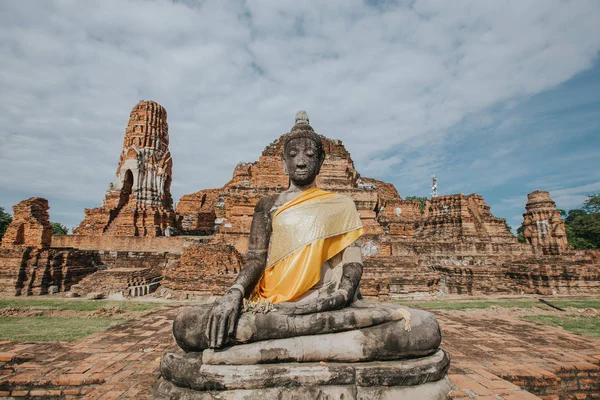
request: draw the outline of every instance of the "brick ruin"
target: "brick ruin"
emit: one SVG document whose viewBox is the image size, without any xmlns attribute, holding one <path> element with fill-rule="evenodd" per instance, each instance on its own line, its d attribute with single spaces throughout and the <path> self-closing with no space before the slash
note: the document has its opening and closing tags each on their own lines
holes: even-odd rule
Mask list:
<svg viewBox="0 0 600 400">
<path fill-rule="evenodd" d="M 2 248 L 14 248 L 20 246 L 27 246 L 43 248 L 48 248 L 51 242 L 52 230 L 48 213 L 49 205 L 46 199 L 34 197 L 23 201 L 13 206 L 13 212 L 14 216 L 12 221 L 9 225 L 2 239 Z"/>
<path fill-rule="evenodd" d="M 44 294 L 54 291 L 65 291 L 85 276 L 93 273 L 96 269 L 94 263 L 96 258 L 94 253 L 75 249 L 69 249 L 51 248 L 52 230 L 49 218 L 48 207 L 48 200 L 41 198 L 31 198 L 13 206 L 14 217 L 2 239 L 0 250 L 0 292 L 11 295 L 33 295 Z"/>
<path fill-rule="evenodd" d="M 565 251 L 568 247 L 564 221 L 562 220 L 560 211 L 556 209 L 555 201 L 552 201 L 548 192 L 538 190 L 529 194 L 526 206 L 526 211 L 523 215 L 524 220 L 523 224 L 525 240 L 536 249 L 540 249 L 543 253 L 550 254 L 560 254 Z"/>
<path fill-rule="evenodd" d="M 219 189 L 205 189 L 182 197 L 174 212 L 170 192 L 171 170 L 165 110 L 155 102 L 140 102 L 132 111 L 117 172 L 117 182 L 110 187 L 102 207 L 86 210 L 86 216 L 73 235 L 58 236 L 50 243 L 35 232 L 44 232 L 30 227 L 27 250 L 35 256 L 22 257 L 4 253 L 0 256 L 0 286 L 16 288 L 15 282 L 30 282 L 23 294 L 45 293 L 50 283 L 57 284 L 52 271 L 77 265 L 83 272 L 60 286 L 60 290 L 68 290 L 75 282 L 79 291 L 119 292 L 126 296 L 146 294 L 161 285 L 161 295 L 184 297 L 224 293 L 243 265 L 254 207 L 260 198 L 287 189 L 288 181 L 280 160 L 285 134 L 267 146 L 256 162 L 237 164 L 230 181 Z M 341 141 L 321 136 L 327 156 L 318 179 L 321 188 L 350 196 L 356 204 L 366 233 L 362 240 L 365 268 L 361 283 L 363 295 L 371 297 L 417 297 L 456 294 L 468 295 L 537 293 L 546 294 L 573 294 L 598 293 L 600 289 L 600 251 L 574 251 L 567 244 L 562 220 L 547 192 L 537 191 L 529 194 L 524 221 L 527 243 L 521 244 L 507 228 L 504 219 L 494 217 L 482 196 L 457 194 L 435 197 L 423 204 L 403 199 L 393 185 L 359 175 L 350 155 Z M 28 268 L 48 270 L 35 278 L 17 279 Z M 44 217 L 35 218 L 48 222 L 46 201 Z M 11 232 L 7 242 L 16 242 Z M 303 129 L 312 129 L 307 123 Z"/>
<path fill-rule="evenodd" d="M 132 109 L 125 133 L 123 148 L 117 168 L 115 182 L 110 184 L 107 190 L 104 202 L 101 207 L 85 210 L 86 217 L 74 231 L 76 235 L 148 236 L 169 236 L 175 225 L 172 197 L 170 191 L 172 176 L 172 160 L 169 148 L 169 140 L 166 110 L 154 101 L 141 101 Z"/>
</svg>

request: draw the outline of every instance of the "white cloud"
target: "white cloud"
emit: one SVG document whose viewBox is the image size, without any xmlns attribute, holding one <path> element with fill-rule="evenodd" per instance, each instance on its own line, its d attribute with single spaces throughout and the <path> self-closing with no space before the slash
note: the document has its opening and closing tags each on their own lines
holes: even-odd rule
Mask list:
<svg viewBox="0 0 600 400">
<path fill-rule="evenodd" d="M 430 145 L 433 139 L 448 140 L 448 129 L 466 117 L 504 101 L 510 102 L 552 88 L 592 65 L 600 47 L 600 3 L 593 1 L 524 1 L 494 2 L 472 1 L 446 2 L 422 1 L 373 8 L 359 1 L 300 2 L 296 1 L 192 2 L 107 0 L 98 2 L 24 0 L 0 3 L 0 141 L 0 179 L 0 187 L 34 194 L 87 201 L 90 206 L 98 206 L 115 171 L 129 110 L 141 99 L 153 99 L 168 109 L 174 168 L 174 198 L 205 187 L 219 187 L 227 181 L 236 162 L 256 160 L 263 147 L 291 127 L 296 109 L 307 109 L 314 128 L 321 134 L 343 140 L 363 175 L 390 172 L 399 179 L 406 174 L 420 174 L 425 182 L 436 167 L 443 167 L 443 148 Z M 419 155 L 394 169 L 400 158 L 385 153 L 399 145 Z"/>
</svg>

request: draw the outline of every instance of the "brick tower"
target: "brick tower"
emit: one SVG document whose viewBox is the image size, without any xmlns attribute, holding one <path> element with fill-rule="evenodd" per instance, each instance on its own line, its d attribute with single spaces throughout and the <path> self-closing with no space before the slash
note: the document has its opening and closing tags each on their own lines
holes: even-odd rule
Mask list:
<svg viewBox="0 0 600 400">
<path fill-rule="evenodd" d="M 169 235 L 175 224 L 172 197 L 170 191 L 172 176 L 172 158 L 168 147 L 169 141 L 166 109 L 154 101 L 141 101 L 132 109 L 125 133 L 123 148 L 117 169 L 115 182 L 109 185 L 103 205 L 99 208 L 87 209 L 84 221 L 74 230 L 74 234 L 129 236 L 156 236 Z"/>
<path fill-rule="evenodd" d="M 553 254 L 561 254 L 568 246 L 564 222 L 561 218 L 560 211 L 556 209 L 555 203 L 550 197 L 549 192 L 538 190 L 528 194 L 528 201 L 526 205 L 526 213 L 523 214 L 524 220 L 523 225 L 526 242 L 530 244 L 536 249 L 541 249 L 544 253 Z"/>
</svg>

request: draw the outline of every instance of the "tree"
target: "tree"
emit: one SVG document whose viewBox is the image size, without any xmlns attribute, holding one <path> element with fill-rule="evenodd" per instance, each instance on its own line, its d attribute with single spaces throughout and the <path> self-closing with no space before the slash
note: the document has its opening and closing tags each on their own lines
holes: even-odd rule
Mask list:
<svg viewBox="0 0 600 400">
<path fill-rule="evenodd" d="M 572 224 L 576 218 L 587 214 L 585 210 L 579 209 L 572 209 L 574 210 L 569 210 L 568 214 L 564 222 L 568 225 Z"/>
<path fill-rule="evenodd" d="M 524 228 L 522 225 L 518 228 L 517 229 L 517 234 L 518 242 L 521 243 L 525 243 L 526 241 L 524 235 Z"/>
<path fill-rule="evenodd" d="M 52 230 L 52 234 L 55 235 L 63 235 L 68 234 L 68 228 L 61 224 L 62 223 L 55 222 L 51 222 Z"/>
<path fill-rule="evenodd" d="M 594 249 L 595 247 L 594 245 L 585 239 L 577 236 L 573 229 L 570 225 L 566 225 L 565 228 L 567 236 L 568 243 L 575 249 L 581 250 L 588 249 Z"/>
<path fill-rule="evenodd" d="M 578 217 L 569 225 L 575 237 L 591 244 L 595 248 L 600 248 L 600 212 L 593 212 L 593 213 L 582 215 Z"/>
<path fill-rule="evenodd" d="M 3 207 L 0 207 L 0 239 L 2 238 L 8 226 L 12 220 L 12 216 L 9 214 L 5 212 Z"/>
<path fill-rule="evenodd" d="M 420 210 L 422 214 L 424 211 L 427 199 L 426 197 L 412 196 L 408 196 L 410 197 L 406 197 L 405 200 L 410 201 L 418 201 L 420 204 Z"/>
<path fill-rule="evenodd" d="M 584 201 L 583 205 L 583 209 L 589 213 L 600 213 L 600 193 L 596 193 L 598 194 L 591 194 L 587 195 L 588 199 Z"/>
</svg>

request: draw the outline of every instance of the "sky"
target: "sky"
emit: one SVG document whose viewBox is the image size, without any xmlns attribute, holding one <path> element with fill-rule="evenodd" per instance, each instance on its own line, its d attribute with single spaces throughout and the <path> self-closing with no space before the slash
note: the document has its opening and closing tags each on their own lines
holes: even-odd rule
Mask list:
<svg viewBox="0 0 600 400">
<path fill-rule="evenodd" d="M 261 1 L 22 0 L 0 2 L 0 206 L 12 213 L 12 205 L 35 195 L 49 199 L 51 220 L 74 228 L 84 217 L 84 208 L 100 207 L 108 184 L 114 179 L 129 113 L 139 100 L 154 100 L 167 108 L 173 168 L 172 193 L 176 203 L 183 194 L 225 185 L 239 161 L 256 161 L 265 146 L 293 127 L 295 111 L 305 109 L 316 132 L 343 141 L 361 175 L 393 183 L 402 197 L 429 195 L 432 174 L 437 176 L 440 194 L 482 194 L 495 216 L 505 218 L 514 229 L 521 224 L 527 192 L 548 190 L 560 209 L 578 208 L 589 193 L 600 193 L 600 2 L 594 0 L 354 1 L 301 2 L 294 0 Z"/>
</svg>

